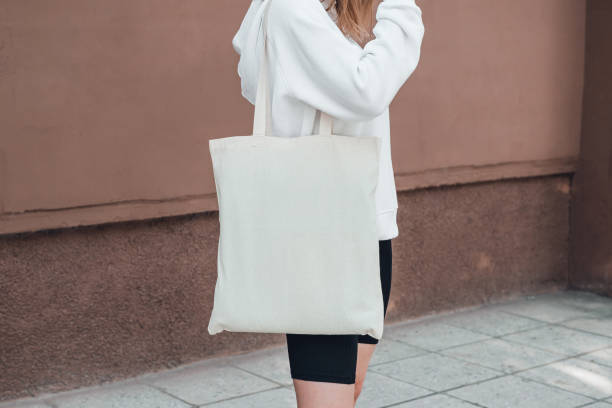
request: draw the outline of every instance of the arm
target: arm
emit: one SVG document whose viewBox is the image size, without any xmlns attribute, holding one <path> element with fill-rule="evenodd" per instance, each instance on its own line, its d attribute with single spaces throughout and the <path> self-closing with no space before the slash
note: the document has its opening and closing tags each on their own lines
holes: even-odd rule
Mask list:
<svg viewBox="0 0 612 408">
<path fill-rule="evenodd" d="M 400 88 L 417 66 L 420 56 L 420 49 L 424 30 L 420 9 L 413 0 L 384 0 L 378 7 L 376 14 L 377 23 L 373 29 L 375 38 L 367 43 L 364 48 L 348 40 L 328 15 L 319 0 L 276 0 L 271 3 L 269 13 L 269 40 L 275 49 L 280 67 L 290 94 L 299 100 L 334 117 L 346 120 L 369 120 L 381 114 L 388 106 Z"/>
</svg>

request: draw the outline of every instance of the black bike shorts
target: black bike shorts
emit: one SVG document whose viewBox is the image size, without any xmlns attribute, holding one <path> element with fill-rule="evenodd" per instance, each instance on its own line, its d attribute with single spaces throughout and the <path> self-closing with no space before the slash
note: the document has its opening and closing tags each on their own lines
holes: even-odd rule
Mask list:
<svg viewBox="0 0 612 408">
<path fill-rule="evenodd" d="M 378 340 L 368 335 L 329 335 L 307 334 L 295 334 L 287 333 L 286 336 L 290 367 L 291 377 L 297 379 L 348 384 L 355 383 L 357 359 L 358 343 L 378 344 Z M 384 315 L 386 316 L 387 307 L 389 299 L 391 283 L 391 264 L 392 258 L 391 239 L 379 241 L 380 276 L 384 305 Z"/>
</svg>

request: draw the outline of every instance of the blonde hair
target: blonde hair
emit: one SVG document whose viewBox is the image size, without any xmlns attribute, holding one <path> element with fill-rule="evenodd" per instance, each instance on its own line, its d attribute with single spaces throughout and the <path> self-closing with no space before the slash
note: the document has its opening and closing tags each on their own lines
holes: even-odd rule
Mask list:
<svg viewBox="0 0 612 408">
<path fill-rule="evenodd" d="M 326 8 L 327 11 L 333 8 L 337 17 L 336 23 L 342 32 L 346 35 L 350 37 L 362 46 L 374 37 L 371 31 L 373 9 L 373 5 L 376 0 L 330 0 Z"/>
</svg>

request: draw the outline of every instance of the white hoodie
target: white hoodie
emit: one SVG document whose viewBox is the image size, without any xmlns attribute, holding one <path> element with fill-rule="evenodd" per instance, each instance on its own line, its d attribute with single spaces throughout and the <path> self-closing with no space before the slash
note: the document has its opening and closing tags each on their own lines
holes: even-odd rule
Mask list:
<svg viewBox="0 0 612 408">
<path fill-rule="evenodd" d="M 400 88 L 417 66 L 424 32 L 420 9 L 413 0 L 383 0 L 376 11 L 376 24 L 373 29 L 374 38 L 363 47 L 344 34 L 336 25 L 334 12 L 327 13 L 321 0 L 253 0 L 232 42 L 235 51 L 239 54 L 238 73 L 241 79 L 242 94 L 251 104 L 255 104 L 260 57 L 263 50 L 262 33 L 263 3 L 270 1 L 268 12 L 268 57 L 271 116 L 270 130 L 272 135 L 286 137 L 309 135 L 317 132 L 316 109 L 325 112 L 333 118 L 333 133 L 340 135 L 381 137 L 379 177 L 376 196 L 378 240 L 392 239 L 399 235 L 396 218 L 398 204 L 391 158 L 389 112 L 388 106 Z"/>
</svg>

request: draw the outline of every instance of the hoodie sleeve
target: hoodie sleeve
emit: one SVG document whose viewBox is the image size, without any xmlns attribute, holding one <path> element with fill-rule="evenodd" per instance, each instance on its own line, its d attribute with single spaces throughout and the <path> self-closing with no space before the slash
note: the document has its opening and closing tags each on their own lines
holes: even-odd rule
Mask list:
<svg viewBox="0 0 612 408">
<path fill-rule="evenodd" d="M 276 0 L 271 3 L 268 18 L 268 39 L 274 48 L 289 94 L 305 103 L 342 120 L 369 120 L 381 114 L 388 106 L 400 88 L 416 68 L 419 60 L 424 28 L 421 17 L 421 10 L 413 0 L 383 0 L 378 7 L 376 14 L 376 23 L 373 29 L 374 38 L 363 47 L 347 39 L 328 14 L 319 0 Z"/>
</svg>

